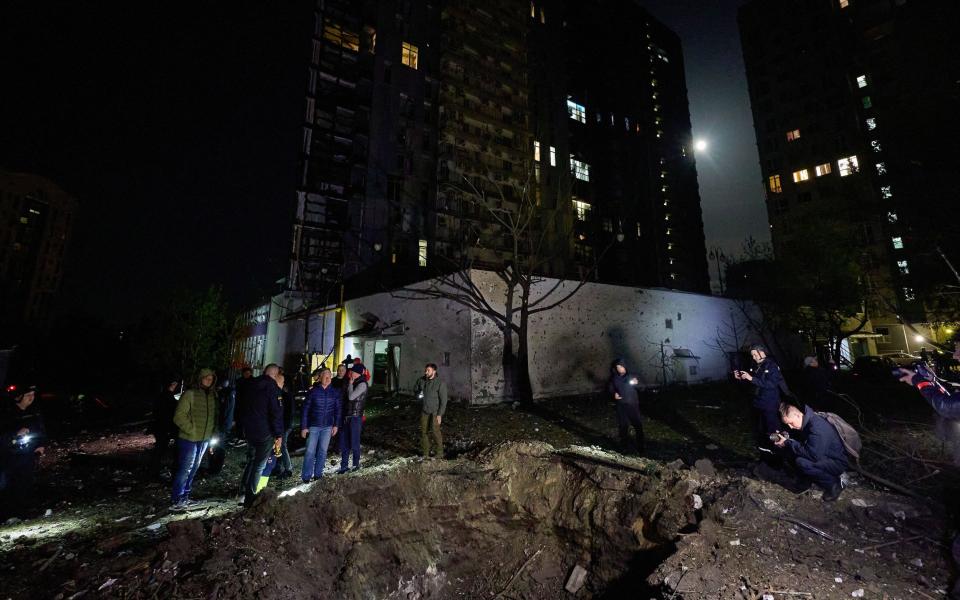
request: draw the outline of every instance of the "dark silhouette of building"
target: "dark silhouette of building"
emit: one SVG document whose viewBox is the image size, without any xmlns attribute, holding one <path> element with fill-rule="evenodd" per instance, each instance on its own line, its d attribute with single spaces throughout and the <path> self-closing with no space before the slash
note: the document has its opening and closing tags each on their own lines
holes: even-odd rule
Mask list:
<svg viewBox="0 0 960 600">
<path fill-rule="evenodd" d="M 0 270 L 0 347 L 20 341 L 20 337 L 29 332 L 37 332 L 47 325 L 61 284 L 65 255 L 78 209 L 77 201 L 52 181 L 36 175 L 0 171 Z"/>
<path fill-rule="evenodd" d="M 889 328 L 899 326 L 896 313 L 918 323 L 943 320 L 932 314 L 955 300 L 944 302 L 943 283 L 957 283 L 938 250 L 960 261 L 956 177 L 960 169 L 960 85 L 960 58 L 954 37 L 960 14 L 957 2 L 926 0 L 754 0 L 741 7 L 739 21 L 775 255 L 786 255 L 803 222 L 839 222 L 859 246 L 868 294 L 866 307 L 878 334 L 889 335 Z M 879 340 L 879 350 L 893 349 L 906 335 L 896 334 L 893 341 Z"/>
<path fill-rule="evenodd" d="M 430 272 L 464 266 L 496 269 L 509 259 L 511 242 L 485 207 L 466 197 L 463 188 L 480 190 L 495 209 L 509 212 L 529 197 L 543 213 L 537 227 L 551 227 L 556 255 L 544 275 L 569 276 L 597 263 L 600 281 L 708 292 L 707 267 L 680 40 L 636 3 L 615 1 L 439 0 L 325 0 L 317 4 L 303 133 L 302 164 L 288 287 L 293 291 L 328 300 L 337 283 L 362 273 L 382 286 L 423 278 Z"/>
</svg>

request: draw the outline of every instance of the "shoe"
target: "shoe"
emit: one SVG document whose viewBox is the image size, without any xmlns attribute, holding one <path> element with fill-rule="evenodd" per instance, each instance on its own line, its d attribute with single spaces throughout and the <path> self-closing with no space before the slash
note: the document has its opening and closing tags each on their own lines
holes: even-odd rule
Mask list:
<svg viewBox="0 0 960 600">
<path fill-rule="evenodd" d="M 188 504 L 186 500 L 181 500 L 171 504 L 170 510 L 174 512 L 178 512 L 186 510 L 189 508 Z"/>
<path fill-rule="evenodd" d="M 309 479 L 302 479 L 301 477 L 301 483 L 303 484 L 307 484 L 311 482 L 313 480 Z"/>
<path fill-rule="evenodd" d="M 335 474 L 340 474 L 340 475 L 348 473 L 348 470 L 339 470 L 335 472 L 337 473 Z"/>
<path fill-rule="evenodd" d="M 822 497 L 822 501 L 827 502 L 831 502 L 836 501 L 841 493 L 843 488 L 841 484 L 837 482 L 828 489 L 824 491 Z"/>
<path fill-rule="evenodd" d="M 361 466 L 360 465 L 356 465 L 350 470 L 355 472 L 360 470 L 361 468 Z"/>
</svg>

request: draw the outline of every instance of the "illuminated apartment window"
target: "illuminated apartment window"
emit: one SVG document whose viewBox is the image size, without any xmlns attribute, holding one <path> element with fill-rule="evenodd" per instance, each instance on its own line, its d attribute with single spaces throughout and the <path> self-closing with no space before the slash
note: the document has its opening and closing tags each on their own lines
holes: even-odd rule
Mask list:
<svg viewBox="0 0 960 600">
<path fill-rule="evenodd" d="M 788 141 L 794 141 L 801 138 L 800 129 L 796 129 L 787 132 L 786 137 Z"/>
<path fill-rule="evenodd" d="M 419 266 L 423 267 L 427 267 L 427 254 L 428 242 L 424 239 L 420 239 L 418 245 L 418 262 Z"/>
<path fill-rule="evenodd" d="M 605 232 L 609 233 L 613 233 L 613 222 L 611 218 L 604 218 L 602 222 L 602 227 Z"/>
<path fill-rule="evenodd" d="M 664 219 L 665 221 L 669 221 L 671 216 L 669 213 L 668 213 L 664 215 Z"/>
<path fill-rule="evenodd" d="M 889 223 L 894 224 L 898 222 L 898 216 L 896 212 L 891 211 L 887 213 L 887 219 Z"/>
<path fill-rule="evenodd" d="M 539 10 L 540 20 L 541 24 L 545 24 L 546 23 L 545 10 L 542 6 Z"/>
<path fill-rule="evenodd" d="M 838 165 L 840 176 L 843 177 L 857 173 L 859 169 L 859 166 L 857 156 L 853 155 L 848 157 L 842 158 L 838 160 Z"/>
<path fill-rule="evenodd" d="M 572 172 L 577 179 L 588 182 L 590 181 L 589 176 L 589 166 L 587 163 L 577 160 L 571 155 L 570 159 Z"/>
<path fill-rule="evenodd" d="M 536 11 L 535 7 L 534 2 L 530 1 L 530 14 L 531 18 L 536 18 Z"/>
<path fill-rule="evenodd" d="M 903 287 L 904 299 L 906 301 L 914 301 L 916 298 L 913 288 L 907 287 Z"/>
<path fill-rule="evenodd" d="M 909 266 L 908 261 L 904 260 L 898 260 L 897 265 L 900 273 L 904 275 L 909 274 Z"/>
<path fill-rule="evenodd" d="M 887 170 L 886 166 L 884 162 L 880 162 L 875 165 L 878 175 L 885 175 L 887 174 Z"/>
<path fill-rule="evenodd" d="M 824 163 L 815 167 L 815 173 L 817 177 L 825 176 L 832 173 L 832 163 Z"/>
<path fill-rule="evenodd" d="M 874 152 L 878 153 L 882 152 L 881 144 L 878 140 L 874 140 L 870 142 L 871 148 Z"/>
<path fill-rule="evenodd" d="M 667 244 L 667 249 L 668 251 L 673 250 L 674 246 L 674 245 L 672 242 Z"/>
<path fill-rule="evenodd" d="M 666 235 L 672 235 L 672 228 L 669 228 L 669 226 L 666 230 Z"/>
<path fill-rule="evenodd" d="M 413 69 L 418 69 L 418 47 L 406 42 L 402 42 L 402 63 L 407 66 Z"/>
<path fill-rule="evenodd" d="M 339 24 L 328 22 L 324 27 L 323 35 L 324 39 L 338 46 L 355 52 L 359 52 L 359 35 L 348 30 L 342 28 Z"/>
<path fill-rule="evenodd" d="M 768 182 L 768 186 L 771 193 L 777 194 L 782 193 L 781 179 L 779 175 L 774 175 L 769 177 Z"/>
<path fill-rule="evenodd" d="M 534 142 L 534 160 L 536 161 L 540 161 L 540 142 L 536 140 Z"/>
<path fill-rule="evenodd" d="M 856 79 L 858 87 L 859 88 L 863 88 L 867 87 L 868 84 L 866 75 L 859 75 Z"/>
<path fill-rule="evenodd" d="M 585 111 L 585 107 L 568 98 L 567 103 L 568 114 L 570 118 L 582 123 L 586 123 Z"/>
<path fill-rule="evenodd" d="M 555 147 L 551 146 L 549 148 L 550 161 L 550 165 L 552 166 L 556 166 L 556 151 Z"/>
<path fill-rule="evenodd" d="M 889 199 L 893 197 L 892 190 L 892 186 L 886 185 L 888 186 L 881 186 L 881 194 L 884 199 Z"/>
<path fill-rule="evenodd" d="M 849 6 L 849 0 L 839 0 L 839 5 L 841 9 L 846 8 Z"/>
<path fill-rule="evenodd" d="M 642 226 L 640 222 L 637 222 L 637 237 L 642 237 Z"/>
<path fill-rule="evenodd" d="M 540 164 L 536 163 L 534 166 L 535 181 L 538 183 L 540 182 Z"/>
<path fill-rule="evenodd" d="M 592 206 L 588 203 L 575 198 L 572 200 L 576 218 L 579 221 L 585 221 L 588 219 Z"/>
<path fill-rule="evenodd" d="M 864 96 L 862 99 L 862 105 L 864 109 L 868 109 L 872 108 L 872 100 L 870 96 Z"/>
<path fill-rule="evenodd" d="M 865 121 L 868 131 L 872 131 L 872 130 L 876 129 L 877 125 L 876 118 L 870 117 L 872 118 L 867 118 Z"/>
<path fill-rule="evenodd" d="M 810 180 L 809 169 L 803 169 L 793 173 L 793 182 L 797 183 Z"/>
<path fill-rule="evenodd" d="M 892 245 L 894 249 L 903 249 L 904 247 L 902 237 L 898 236 L 892 238 Z"/>
</svg>

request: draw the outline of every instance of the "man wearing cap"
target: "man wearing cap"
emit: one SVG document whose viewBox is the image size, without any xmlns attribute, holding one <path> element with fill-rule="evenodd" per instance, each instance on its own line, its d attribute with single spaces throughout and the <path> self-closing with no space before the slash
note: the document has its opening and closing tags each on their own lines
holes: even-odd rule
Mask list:
<svg viewBox="0 0 960 600">
<path fill-rule="evenodd" d="M 3 493 L 1 498 L 0 513 L 4 516 L 25 517 L 33 499 L 33 488 L 37 457 L 44 455 L 46 438 L 44 423 L 39 411 L 34 403 L 37 395 L 35 386 L 12 386 L 11 398 L 5 399 L 0 411 L 0 489 Z"/>
<path fill-rule="evenodd" d="M 781 400 L 780 392 L 787 388 L 779 366 L 768 354 L 764 345 L 756 344 L 751 347 L 750 355 L 756 364 L 752 373 L 738 370 L 733 373 L 737 380 L 750 382 L 755 388 L 755 394 L 753 404 L 756 421 L 757 442 L 760 449 L 768 453 L 772 452 L 773 444 L 770 439 L 771 434 L 778 432 L 780 428 L 780 417 L 779 408 Z"/>
<path fill-rule="evenodd" d="M 351 366 L 347 373 L 349 381 L 346 386 L 342 416 L 342 422 L 339 428 L 341 436 L 341 461 L 338 473 L 346 473 L 349 469 L 349 460 L 352 453 L 353 458 L 353 470 L 358 470 L 360 466 L 360 440 L 365 402 L 368 391 L 368 384 L 364 376 L 365 367 L 359 363 Z"/>
<path fill-rule="evenodd" d="M 447 385 L 439 378 L 437 365 L 429 362 L 425 367 L 424 376 L 418 379 L 415 389 L 416 396 L 422 403 L 420 426 L 421 436 L 421 449 L 423 458 L 429 458 L 431 445 L 428 433 L 428 425 L 431 429 L 436 447 L 435 457 L 443 459 L 443 442 L 441 430 L 441 422 L 448 400 Z"/>
</svg>

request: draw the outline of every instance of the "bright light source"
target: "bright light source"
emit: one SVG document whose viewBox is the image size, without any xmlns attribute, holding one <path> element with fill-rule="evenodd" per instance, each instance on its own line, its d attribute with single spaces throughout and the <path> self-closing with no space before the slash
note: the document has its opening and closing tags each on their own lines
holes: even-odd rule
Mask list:
<svg viewBox="0 0 960 600">
<path fill-rule="evenodd" d="M 925 338 L 921 335 L 915 335 L 914 340 L 917 342 L 921 342 L 925 341 Z"/>
<path fill-rule="evenodd" d="M 709 145 L 707 141 L 703 139 L 699 139 L 694 141 L 694 147 L 695 151 L 699 152 L 703 152 L 707 150 Z"/>
</svg>

